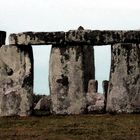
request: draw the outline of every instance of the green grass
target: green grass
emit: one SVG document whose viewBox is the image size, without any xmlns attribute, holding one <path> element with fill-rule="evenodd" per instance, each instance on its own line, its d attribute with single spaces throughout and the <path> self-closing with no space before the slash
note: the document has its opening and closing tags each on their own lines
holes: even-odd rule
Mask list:
<svg viewBox="0 0 140 140">
<path fill-rule="evenodd" d="M 134 115 L 91 115 L 63 116 L 59 116 L 37 117 L 28 117 L 22 118 L 16 117 L 0 118 L 0 140 L 140 140 L 140 115 L 132 114 Z"/>
</svg>

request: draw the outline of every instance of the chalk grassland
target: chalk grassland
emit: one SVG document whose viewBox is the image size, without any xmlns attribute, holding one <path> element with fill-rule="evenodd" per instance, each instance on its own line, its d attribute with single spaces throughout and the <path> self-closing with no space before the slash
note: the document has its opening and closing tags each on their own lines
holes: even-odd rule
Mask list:
<svg viewBox="0 0 140 140">
<path fill-rule="evenodd" d="M 16 117 L 0 118 L 0 140 L 140 140 L 140 117 L 139 113 L 134 115 L 90 115 L 68 116 L 57 116 L 35 117 L 28 117 L 22 118 Z"/>
</svg>

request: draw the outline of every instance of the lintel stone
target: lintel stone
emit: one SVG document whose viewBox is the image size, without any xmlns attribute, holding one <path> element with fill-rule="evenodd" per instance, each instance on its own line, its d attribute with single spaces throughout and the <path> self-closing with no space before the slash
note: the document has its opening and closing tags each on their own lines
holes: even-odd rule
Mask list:
<svg viewBox="0 0 140 140">
<path fill-rule="evenodd" d="M 83 45 L 107 45 L 117 43 L 140 43 L 140 31 L 138 30 L 101 30 L 71 30 L 67 32 L 59 31 L 61 32 L 25 32 L 17 34 L 11 34 L 9 38 L 9 43 L 15 45 L 15 44 L 22 45 L 37 45 L 62 44 L 70 44 L 74 45 L 78 44 Z"/>
<path fill-rule="evenodd" d="M 64 42 L 65 37 L 65 33 L 63 32 L 22 32 L 24 33 L 15 34 L 11 34 L 9 37 L 9 44 L 14 45 L 43 45 L 56 44 L 60 44 Z"/>
</svg>

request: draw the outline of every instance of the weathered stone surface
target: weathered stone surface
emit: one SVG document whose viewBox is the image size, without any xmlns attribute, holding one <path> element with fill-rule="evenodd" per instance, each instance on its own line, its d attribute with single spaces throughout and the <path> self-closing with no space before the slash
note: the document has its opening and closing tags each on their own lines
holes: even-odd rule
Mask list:
<svg viewBox="0 0 140 140">
<path fill-rule="evenodd" d="M 68 44 L 75 45 L 75 46 L 79 44 L 82 45 L 105 45 L 117 43 L 140 43 L 140 31 L 138 30 L 132 30 L 128 31 L 122 30 L 102 30 L 104 31 L 98 30 L 83 30 L 83 28 L 79 28 L 78 30 L 71 30 L 67 32 L 26 32 L 21 33 L 17 34 L 11 34 L 9 38 L 10 45 L 11 44 L 26 45 L 30 44 L 31 45 L 38 45 L 57 44 Z"/>
<path fill-rule="evenodd" d="M 45 96 L 41 98 L 36 105 L 34 109 L 35 110 L 42 110 L 50 112 L 51 106 L 51 97 L 49 96 Z"/>
<path fill-rule="evenodd" d="M 0 46 L 5 44 L 6 34 L 6 32 L 4 31 L 0 31 Z"/>
<path fill-rule="evenodd" d="M 39 116 L 44 116 L 52 114 L 51 113 L 51 97 L 49 96 L 43 96 L 38 102 L 35 107 L 33 113 L 33 114 Z"/>
<path fill-rule="evenodd" d="M 64 42 L 65 37 L 65 33 L 63 32 L 22 32 L 24 33 L 15 34 L 11 34 L 9 37 L 9 44 L 12 44 L 15 45 L 13 44 L 17 45 L 15 44 L 22 45 L 43 45 L 56 44 L 60 44 Z"/>
<path fill-rule="evenodd" d="M 140 45 L 138 44 L 116 44 L 112 46 L 112 53 L 111 72 L 109 86 L 107 98 L 107 111 L 110 112 L 123 113 L 127 113 L 140 112 Z"/>
<path fill-rule="evenodd" d="M 105 108 L 105 102 L 104 95 L 99 93 L 97 93 L 97 85 L 98 87 L 97 82 L 98 84 L 97 80 L 92 80 L 94 79 L 90 80 L 89 79 L 88 88 L 88 93 L 86 95 L 87 105 L 87 109 L 88 113 L 103 113 Z"/>
<path fill-rule="evenodd" d="M 105 30 L 102 31 L 98 30 L 71 30 L 67 32 L 66 33 L 65 41 L 70 44 L 71 42 L 72 44 L 77 43 L 89 45 L 105 45 L 117 43 L 140 43 L 140 31 L 135 30 L 129 31 L 121 30 L 123 31 L 119 30 L 117 31 L 113 30 L 115 31 L 111 30 L 113 31 Z"/>
<path fill-rule="evenodd" d="M 52 48 L 50 60 L 50 70 L 49 76 L 50 84 L 50 88 L 52 103 L 52 107 L 53 113 L 58 114 L 80 114 L 84 112 L 86 105 L 85 98 L 85 94 L 87 91 L 87 87 L 89 79 L 94 79 L 94 64 L 93 47 L 91 46 L 73 46 L 69 45 L 65 46 L 57 45 L 53 45 Z"/>
<path fill-rule="evenodd" d="M 31 114 L 32 101 L 33 85 L 33 61 L 32 50 L 31 46 L 13 46 L 3 45 L 0 49 L 0 116 L 11 116 L 16 115 L 23 116 L 27 116 Z"/>
</svg>

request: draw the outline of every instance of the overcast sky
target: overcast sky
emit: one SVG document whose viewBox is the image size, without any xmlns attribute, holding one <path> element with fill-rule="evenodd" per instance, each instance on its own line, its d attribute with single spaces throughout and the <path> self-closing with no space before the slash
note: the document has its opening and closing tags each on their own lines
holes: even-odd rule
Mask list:
<svg viewBox="0 0 140 140">
<path fill-rule="evenodd" d="M 16 33 L 26 31 L 67 31 L 71 29 L 77 29 L 80 25 L 87 29 L 117 29 L 140 29 L 140 0 L 0 0 L 0 30 L 4 30 L 7 31 L 7 34 L 12 33 Z M 35 68 L 35 92 L 40 93 L 48 93 L 48 83 L 46 84 L 47 79 L 48 81 L 48 64 L 50 48 L 52 48 L 48 46 L 33 46 L 34 50 Z M 109 71 L 110 51 L 110 47 L 104 47 L 102 51 L 100 48 L 102 47 L 96 47 L 96 61 L 97 70 L 96 68 L 97 75 L 96 73 L 96 78 L 100 80 L 107 79 Z M 42 79 L 46 76 L 46 80 Z"/>
</svg>

